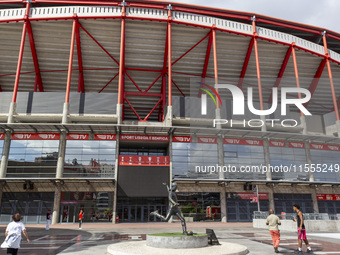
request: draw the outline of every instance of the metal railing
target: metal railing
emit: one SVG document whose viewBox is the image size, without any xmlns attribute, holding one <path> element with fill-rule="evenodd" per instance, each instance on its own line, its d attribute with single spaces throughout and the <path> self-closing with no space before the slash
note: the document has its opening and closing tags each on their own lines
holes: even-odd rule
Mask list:
<svg viewBox="0 0 340 255">
<path fill-rule="evenodd" d="M 64 7 L 48 7 L 30 8 L 30 18 L 55 18 L 66 17 L 71 18 L 75 13 L 80 17 L 118 17 L 122 15 L 122 8 L 119 6 L 66 6 Z M 238 33 L 252 35 L 253 33 L 252 26 L 247 24 L 203 15 L 176 11 L 172 11 L 172 19 L 175 21 L 201 25 L 210 27 L 214 24 L 218 28 Z M 257 27 L 257 32 L 260 37 L 288 44 L 295 42 L 297 46 L 315 53 L 317 54 L 324 55 L 324 47 L 315 43 L 309 41 L 289 34 L 261 27 Z M 166 20 L 168 15 L 167 10 L 163 10 L 137 7 L 126 7 L 126 15 L 132 17 L 136 17 L 160 19 Z M 20 19 L 24 18 L 25 12 L 25 8 L 18 8 L 16 9 L 10 9 L 0 10 L 0 20 L 7 20 Z M 340 54 L 330 50 L 328 50 L 332 60 L 340 61 Z"/>
<path fill-rule="evenodd" d="M 304 220 L 340 220 L 340 214 L 336 214 L 320 213 L 304 213 L 303 216 L 304 216 Z M 268 212 L 258 211 L 254 211 L 253 214 L 253 219 L 265 219 L 269 216 Z M 294 220 L 292 219 L 296 218 L 296 213 L 288 213 L 284 214 L 277 214 L 278 217 L 283 220 Z"/>
</svg>

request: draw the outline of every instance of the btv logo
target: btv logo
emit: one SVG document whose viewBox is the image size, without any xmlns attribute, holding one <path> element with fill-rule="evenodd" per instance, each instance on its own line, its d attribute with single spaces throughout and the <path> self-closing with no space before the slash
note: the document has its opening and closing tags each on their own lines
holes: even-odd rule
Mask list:
<svg viewBox="0 0 340 255">
<path fill-rule="evenodd" d="M 313 115 L 302 105 L 308 102 L 311 98 L 311 94 L 309 90 L 303 88 L 283 87 L 281 90 L 281 115 L 286 116 L 286 106 L 291 104 L 296 106 L 304 115 Z M 212 90 L 222 105 L 222 102 L 220 97 L 216 90 L 217 89 L 227 89 L 232 95 L 233 115 L 244 115 L 245 111 L 245 98 L 242 90 L 238 87 L 234 85 L 220 84 L 216 84 L 215 89 L 207 84 L 203 84 Z M 249 111 L 255 115 L 269 115 L 275 112 L 277 108 L 278 104 L 278 88 L 272 88 L 272 105 L 270 109 L 266 110 L 261 110 L 255 109 L 253 102 L 253 88 L 249 87 L 247 89 L 247 103 Z M 202 90 L 208 93 L 202 95 L 201 100 L 201 115 L 206 115 L 207 113 L 207 94 L 211 97 L 217 107 L 217 103 L 213 95 L 206 89 L 200 88 Z M 287 98 L 287 95 L 292 93 L 303 94 L 306 96 L 299 98 Z"/>
</svg>

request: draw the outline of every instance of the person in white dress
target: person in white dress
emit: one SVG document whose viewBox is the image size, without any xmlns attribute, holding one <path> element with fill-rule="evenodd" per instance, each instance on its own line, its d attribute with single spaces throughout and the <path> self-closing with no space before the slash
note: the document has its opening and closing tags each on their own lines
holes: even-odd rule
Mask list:
<svg viewBox="0 0 340 255">
<path fill-rule="evenodd" d="M 30 242 L 26 229 L 24 225 L 20 220 L 21 220 L 21 216 L 18 212 L 12 216 L 13 221 L 12 222 L 8 224 L 5 234 L 6 238 L 4 242 L 1 246 L 3 248 L 7 248 L 7 255 L 17 255 L 18 251 L 20 247 L 21 239 L 21 233 L 23 233 L 26 238 L 28 243 Z"/>
</svg>

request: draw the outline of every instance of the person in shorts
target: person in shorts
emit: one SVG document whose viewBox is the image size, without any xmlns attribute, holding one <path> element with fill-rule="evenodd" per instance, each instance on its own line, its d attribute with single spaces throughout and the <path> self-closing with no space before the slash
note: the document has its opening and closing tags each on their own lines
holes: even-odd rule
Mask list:
<svg viewBox="0 0 340 255">
<path fill-rule="evenodd" d="M 279 217 L 274 214 L 274 210 L 272 209 L 271 209 L 268 211 L 269 215 L 267 218 L 266 223 L 269 227 L 269 231 L 272 237 L 274 250 L 275 253 L 279 253 L 278 249 L 280 241 L 280 232 L 278 226 L 282 224 L 281 223 Z"/>
<path fill-rule="evenodd" d="M 307 247 L 307 253 L 312 253 L 312 250 L 307 239 L 306 235 L 306 231 L 304 223 L 303 213 L 301 212 L 300 207 L 298 204 L 294 204 L 293 206 L 293 210 L 297 213 L 296 220 L 294 217 L 293 221 L 296 222 L 297 222 L 298 236 L 298 246 L 299 244 L 298 250 L 294 253 L 301 254 L 302 254 L 302 240 L 303 240 Z"/>
</svg>

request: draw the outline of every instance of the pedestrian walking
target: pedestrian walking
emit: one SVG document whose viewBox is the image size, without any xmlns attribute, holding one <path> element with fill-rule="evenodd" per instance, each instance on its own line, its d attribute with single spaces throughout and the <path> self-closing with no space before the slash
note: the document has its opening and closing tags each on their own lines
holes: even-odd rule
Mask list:
<svg viewBox="0 0 340 255">
<path fill-rule="evenodd" d="M 94 222 L 95 220 L 95 213 L 93 209 L 91 209 L 91 221 Z"/>
<path fill-rule="evenodd" d="M 28 243 L 30 242 L 26 229 L 24 225 L 20 220 L 21 220 L 21 216 L 18 212 L 12 216 L 13 222 L 9 223 L 6 229 L 5 234 L 6 238 L 4 242 L 2 243 L 1 248 L 7 248 L 7 255 L 17 255 L 21 240 L 21 234 L 23 233 L 26 238 Z"/>
<path fill-rule="evenodd" d="M 293 221 L 296 222 L 297 222 L 298 236 L 298 250 L 295 251 L 295 253 L 300 254 L 302 254 L 302 240 L 303 240 L 307 247 L 307 253 L 311 253 L 313 252 L 310 246 L 306 236 L 306 231 L 304 223 L 303 213 L 301 212 L 300 207 L 298 204 L 294 204 L 293 206 L 293 210 L 297 213 L 296 220 L 294 217 Z"/>
<path fill-rule="evenodd" d="M 81 209 L 79 215 L 79 229 L 82 229 L 82 221 L 84 216 L 84 212 L 83 209 Z"/>
<path fill-rule="evenodd" d="M 282 224 L 281 223 L 279 217 L 274 214 L 274 210 L 272 209 L 271 209 L 268 211 L 269 215 L 267 218 L 266 223 L 269 227 L 269 231 L 272 237 L 274 250 L 275 253 L 279 253 L 278 246 L 279 248 L 280 238 L 280 232 L 278 226 Z"/>
<path fill-rule="evenodd" d="M 47 214 L 46 215 L 46 230 L 49 230 L 49 227 L 51 223 L 51 210 L 48 210 Z"/>
</svg>

